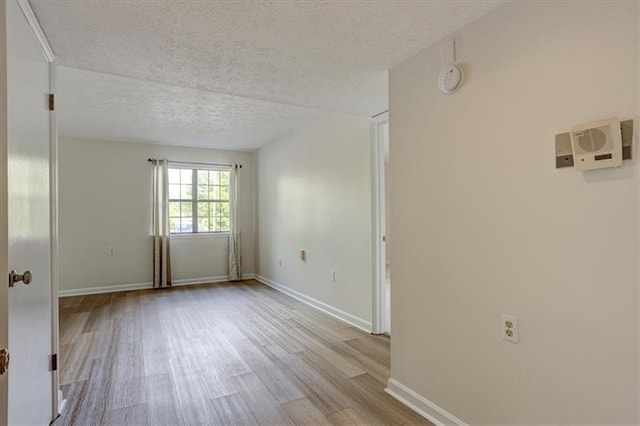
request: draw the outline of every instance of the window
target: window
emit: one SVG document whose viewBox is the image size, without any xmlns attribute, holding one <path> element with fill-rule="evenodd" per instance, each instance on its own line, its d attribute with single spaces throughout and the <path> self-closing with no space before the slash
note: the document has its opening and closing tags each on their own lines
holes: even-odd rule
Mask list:
<svg viewBox="0 0 640 426">
<path fill-rule="evenodd" d="M 179 168 L 170 166 L 169 171 L 169 209 L 170 231 L 173 234 L 229 232 L 229 203 L 230 171 L 217 169 Z"/>
</svg>

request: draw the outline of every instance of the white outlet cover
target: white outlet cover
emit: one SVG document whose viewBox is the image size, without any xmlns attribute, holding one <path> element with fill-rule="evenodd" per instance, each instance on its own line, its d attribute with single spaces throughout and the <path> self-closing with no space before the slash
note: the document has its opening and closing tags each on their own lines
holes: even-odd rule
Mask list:
<svg viewBox="0 0 640 426">
<path fill-rule="evenodd" d="M 506 314 L 501 314 L 501 332 L 502 340 L 507 341 L 513 343 L 518 343 L 519 339 L 518 322 L 518 318 L 514 316 Z"/>
</svg>

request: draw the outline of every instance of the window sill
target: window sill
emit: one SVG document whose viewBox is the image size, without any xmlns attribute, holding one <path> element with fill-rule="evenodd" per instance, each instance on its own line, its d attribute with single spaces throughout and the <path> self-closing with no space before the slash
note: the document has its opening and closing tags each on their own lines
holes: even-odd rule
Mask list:
<svg viewBox="0 0 640 426">
<path fill-rule="evenodd" d="M 225 238 L 229 238 L 229 232 L 219 232 L 215 233 L 180 233 L 170 234 L 170 239 L 208 239 Z"/>
</svg>

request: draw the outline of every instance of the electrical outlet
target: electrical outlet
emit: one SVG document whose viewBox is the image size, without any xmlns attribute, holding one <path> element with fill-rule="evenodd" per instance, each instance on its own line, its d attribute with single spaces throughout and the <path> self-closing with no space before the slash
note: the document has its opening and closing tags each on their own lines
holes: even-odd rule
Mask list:
<svg viewBox="0 0 640 426">
<path fill-rule="evenodd" d="M 109 247 L 108 250 L 108 254 L 111 255 L 115 255 L 116 249 L 115 251 L 115 247 Z"/>
<path fill-rule="evenodd" d="M 502 340 L 514 343 L 518 343 L 519 338 L 518 327 L 518 319 L 517 317 L 505 314 L 501 314 L 501 324 Z"/>
<path fill-rule="evenodd" d="M 336 281 L 336 275 L 335 271 L 331 271 L 330 276 L 331 282 L 335 283 Z"/>
</svg>

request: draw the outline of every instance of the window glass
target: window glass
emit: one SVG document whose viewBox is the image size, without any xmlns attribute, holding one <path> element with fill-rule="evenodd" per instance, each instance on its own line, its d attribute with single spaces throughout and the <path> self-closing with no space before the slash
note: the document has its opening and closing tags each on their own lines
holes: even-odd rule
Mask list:
<svg viewBox="0 0 640 426">
<path fill-rule="evenodd" d="M 184 233 L 202 233 L 229 232 L 229 194 L 230 172 L 226 170 L 212 170 L 188 168 L 169 168 L 169 210 L 170 232 L 175 234 Z"/>
</svg>

